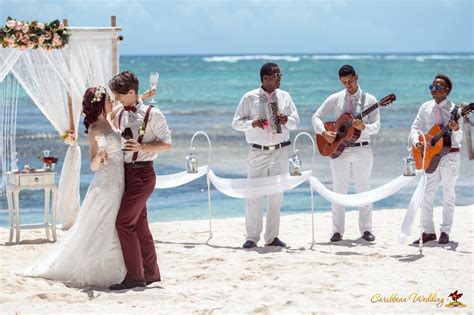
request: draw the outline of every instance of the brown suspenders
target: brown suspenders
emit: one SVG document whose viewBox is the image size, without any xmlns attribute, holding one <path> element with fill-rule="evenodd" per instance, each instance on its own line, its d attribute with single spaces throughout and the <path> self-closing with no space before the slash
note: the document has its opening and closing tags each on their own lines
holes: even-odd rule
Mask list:
<svg viewBox="0 0 474 315">
<path fill-rule="evenodd" d="M 148 106 L 148 108 L 145 115 L 143 125 L 143 133 L 146 129 L 147 123 L 148 123 L 149 115 L 152 109 L 152 106 Z M 119 115 L 119 130 L 121 127 L 121 119 L 124 112 L 123 108 Z M 136 160 L 138 156 L 138 152 L 134 152 L 132 158 L 132 162 L 133 164 Z M 139 136 L 137 140 L 138 143 L 141 144 L 143 140 L 144 133 L 140 135 Z"/>
</svg>

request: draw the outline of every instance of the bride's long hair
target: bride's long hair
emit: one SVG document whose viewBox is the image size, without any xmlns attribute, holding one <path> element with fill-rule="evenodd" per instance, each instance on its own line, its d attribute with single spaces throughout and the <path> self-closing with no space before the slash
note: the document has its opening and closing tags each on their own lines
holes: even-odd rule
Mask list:
<svg viewBox="0 0 474 315">
<path fill-rule="evenodd" d="M 82 113 L 85 115 L 83 123 L 85 127 L 85 133 L 88 134 L 88 129 L 91 123 L 95 122 L 99 116 L 105 112 L 105 106 L 106 96 L 107 92 L 105 90 L 98 99 L 96 93 L 99 87 L 89 87 L 84 94 L 82 104 Z"/>
</svg>

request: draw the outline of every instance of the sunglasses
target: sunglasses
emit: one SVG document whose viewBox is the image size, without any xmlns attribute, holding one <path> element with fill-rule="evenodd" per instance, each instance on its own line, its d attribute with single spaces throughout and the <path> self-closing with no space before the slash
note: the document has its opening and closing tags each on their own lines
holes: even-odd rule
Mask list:
<svg viewBox="0 0 474 315">
<path fill-rule="evenodd" d="M 270 75 L 266 75 L 269 76 L 273 76 L 277 78 L 282 78 L 283 76 L 284 75 L 280 72 L 276 72 L 278 73 L 274 73 Z"/>
<path fill-rule="evenodd" d="M 438 84 L 434 84 L 436 85 L 429 85 L 429 90 L 432 91 L 432 90 L 436 91 L 436 92 L 441 90 L 442 88 L 446 88 L 445 87 Z"/>
</svg>

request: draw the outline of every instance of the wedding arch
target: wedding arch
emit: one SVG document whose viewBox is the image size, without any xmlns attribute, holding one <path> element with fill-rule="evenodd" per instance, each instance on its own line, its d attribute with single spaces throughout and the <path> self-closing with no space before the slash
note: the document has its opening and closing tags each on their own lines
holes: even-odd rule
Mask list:
<svg viewBox="0 0 474 315">
<path fill-rule="evenodd" d="M 68 43 L 62 46 L 59 36 L 50 39 L 52 43 L 57 43 L 57 49 L 36 44 L 32 50 L 34 43 L 29 42 L 30 48 L 14 46 L 15 39 L 12 34 L 10 45 L 7 39 L 0 43 L 4 45 L 0 49 L 0 83 L 3 87 L 0 99 L 0 137 L 2 152 L 2 181 L 4 181 L 12 159 L 11 155 L 15 150 L 16 111 L 18 99 L 18 85 L 22 87 L 31 99 L 53 126 L 60 136 L 64 137 L 68 146 L 59 180 L 57 205 L 58 213 L 64 229 L 68 229 L 73 225 L 80 207 L 80 182 L 81 152 L 77 141 L 81 110 L 82 96 L 87 87 L 101 85 L 106 86 L 109 79 L 119 71 L 119 55 L 118 42 L 124 38 L 119 34 L 122 29 L 116 26 L 116 17 L 111 16 L 111 27 L 68 27 L 68 21 L 64 20 L 61 24 L 56 20 L 55 29 L 66 30 L 70 36 Z M 30 23 L 17 21 L 9 18 L 7 26 L 16 23 L 21 37 L 22 27 L 26 27 L 24 34 L 28 33 L 28 27 L 41 25 L 44 31 L 44 24 L 34 21 Z M 28 45 L 28 39 L 23 42 Z M 37 39 L 33 33 L 31 37 Z"/>
</svg>

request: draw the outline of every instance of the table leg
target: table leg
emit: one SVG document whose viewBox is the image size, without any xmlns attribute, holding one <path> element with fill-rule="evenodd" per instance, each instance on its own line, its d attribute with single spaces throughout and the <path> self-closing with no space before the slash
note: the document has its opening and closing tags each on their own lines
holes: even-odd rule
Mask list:
<svg viewBox="0 0 474 315">
<path fill-rule="evenodd" d="M 55 241 L 57 240 L 56 231 L 56 199 L 57 189 L 58 188 L 54 187 L 51 189 L 52 197 L 51 205 L 52 221 L 51 227 L 52 229 L 53 241 Z"/>
<path fill-rule="evenodd" d="M 48 224 L 49 220 L 49 213 L 50 195 L 50 190 L 49 188 L 45 188 L 44 191 L 45 195 L 44 200 L 44 221 L 46 232 L 46 236 L 48 240 L 50 239 L 50 235 L 49 230 L 50 228 Z"/>
<path fill-rule="evenodd" d="M 19 192 L 18 190 L 14 190 L 14 202 L 16 221 L 16 243 L 19 243 L 20 241 L 20 213 L 19 196 Z"/>
<path fill-rule="evenodd" d="M 14 211 L 13 198 L 13 194 L 11 190 L 7 190 L 7 200 L 9 212 L 9 244 L 12 244 L 13 237 L 14 231 L 14 227 L 13 229 L 14 223 Z"/>
</svg>

